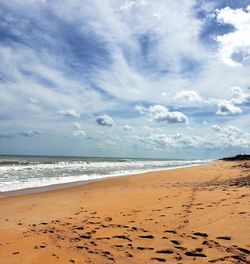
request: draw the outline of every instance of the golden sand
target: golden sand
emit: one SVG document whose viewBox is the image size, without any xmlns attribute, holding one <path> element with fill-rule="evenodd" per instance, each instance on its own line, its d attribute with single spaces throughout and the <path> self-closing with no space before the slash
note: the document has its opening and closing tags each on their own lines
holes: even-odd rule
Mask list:
<svg viewBox="0 0 250 264">
<path fill-rule="evenodd" d="M 148 173 L 131 176 L 119 177 L 63 189 L 3 198 L 0 199 L 0 264 L 11 263 L 15 264 L 24 263 L 92 263 L 96 264 L 115 263 L 193 263 L 250 263 L 250 188 L 245 177 L 249 175 L 248 162 L 233 162 L 217 161 L 205 165 L 188 168 Z"/>
</svg>

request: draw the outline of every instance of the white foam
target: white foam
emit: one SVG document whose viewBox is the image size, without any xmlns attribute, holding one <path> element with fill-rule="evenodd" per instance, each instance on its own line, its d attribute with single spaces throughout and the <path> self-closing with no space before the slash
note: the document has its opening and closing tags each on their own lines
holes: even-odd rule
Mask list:
<svg viewBox="0 0 250 264">
<path fill-rule="evenodd" d="M 193 166 L 202 164 L 208 162 L 208 160 L 182 161 L 165 161 L 131 160 L 132 161 L 120 162 L 105 161 L 97 162 L 92 162 L 78 161 L 70 162 L 64 161 L 51 164 L 33 164 L 18 166 L 8 165 L 0 167 L 0 192 L 19 190 L 23 189 L 48 186 L 58 184 L 70 183 L 82 181 L 95 180 L 110 177 L 142 173 L 144 172 L 162 170 Z"/>
</svg>

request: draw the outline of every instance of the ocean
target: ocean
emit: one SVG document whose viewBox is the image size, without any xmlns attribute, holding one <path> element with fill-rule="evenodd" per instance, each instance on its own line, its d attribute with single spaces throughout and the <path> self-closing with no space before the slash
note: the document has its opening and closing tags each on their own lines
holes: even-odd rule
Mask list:
<svg viewBox="0 0 250 264">
<path fill-rule="evenodd" d="M 37 187 L 41 187 L 59 184 L 100 179 L 107 177 L 121 176 L 122 175 L 136 174 L 144 172 L 168 169 L 179 167 L 192 166 L 209 162 L 209 160 L 203 160 L 151 159 L 109 158 L 77 157 L 32 156 L 0 156 L 0 192 L 4 192 L 24 189 Z"/>
</svg>

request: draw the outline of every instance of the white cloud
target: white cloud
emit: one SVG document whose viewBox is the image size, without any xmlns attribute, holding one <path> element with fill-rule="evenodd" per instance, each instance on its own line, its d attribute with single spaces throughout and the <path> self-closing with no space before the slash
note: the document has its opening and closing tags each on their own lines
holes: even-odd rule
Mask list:
<svg viewBox="0 0 250 264">
<path fill-rule="evenodd" d="M 159 146 L 174 146 L 175 143 L 173 139 L 170 137 L 164 134 L 150 134 L 147 139 L 149 141 Z"/>
<path fill-rule="evenodd" d="M 192 135 L 180 133 L 173 134 L 169 135 L 162 133 L 150 133 L 145 136 L 138 136 L 138 140 L 143 143 L 150 145 L 152 145 L 157 148 L 174 148 L 178 149 L 183 148 L 187 148 L 212 149 L 225 149 L 233 147 L 241 148 L 245 148 L 249 147 L 250 143 L 250 134 L 246 131 L 244 131 L 235 126 L 227 126 L 223 127 L 218 125 L 213 125 L 212 128 L 213 132 L 206 132 L 202 135 Z"/>
<path fill-rule="evenodd" d="M 86 132 L 82 130 L 77 130 L 73 131 L 72 135 L 76 137 L 80 136 L 84 136 L 85 137 L 86 136 Z"/>
<path fill-rule="evenodd" d="M 123 4 L 120 6 L 120 10 L 126 10 L 131 8 L 137 3 L 135 1 L 129 0 L 125 0 Z"/>
<path fill-rule="evenodd" d="M 218 110 L 216 114 L 219 115 L 223 115 L 225 116 L 229 114 L 238 114 L 242 113 L 242 109 L 241 111 L 240 107 L 234 105 L 231 101 L 225 100 L 218 100 Z"/>
<path fill-rule="evenodd" d="M 63 115 L 67 117 L 71 117 L 80 118 L 80 113 L 74 109 L 69 109 L 67 110 L 62 110 L 58 111 L 58 115 L 59 114 Z"/>
<path fill-rule="evenodd" d="M 123 128 L 123 130 L 128 131 L 130 131 L 134 128 L 132 126 L 128 125 L 124 125 Z"/>
<path fill-rule="evenodd" d="M 119 98 L 133 100 L 149 100 L 155 103 L 163 103 L 161 93 L 167 89 L 173 91 L 180 87 L 187 87 L 188 81 L 181 73 L 183 70 L 183 59 L 187 59 L 195 63 L 207 57 L 205 51 L 200 42 L 200 32 L 203 22 L 194 15 L 195 0 L 185 1 L 158 0 L 160 1 L 149 1 L 146 6 L 139 1 L 127 1 L 123 2 L 126 9 L 118 12 L 110 12 L 121 8 L 116 2 L 107 2 L 109 7 L 106 11 L 106 4 L 96 4 L 100 9 L 99 5 L 105 5 L 105 10 L 101 16 L 95 19 L 98 24 L 98 31 L 94 27 L 94 31 L 102 38 L 108 39 L 110 46 L 112 61 L 111 67 L 97 70 L 95 76 L 94 80 L 98 86 L 103 87 L 110 93 Z M 148 56 L 142 52 L 142 43 L 144 40 L 148 50 Z M 160 15 L 163 19 L 154 19 Z M 129 50 L 129 57 L 124 51 Z M 150 69 L 144 69 L 147 64 Z M 142 55 L 147 57 L 145 62 Z M 164 75 L 160 72 L 168 72 Z M 189 27 L 185 27 L 188 23 Z M 156 88 L 159 92 L 155 92 Z"/>
<path fill-rule="evenodd" d="M 225 63 L 231 66 L 239 66 L 250 60 L 250 5 L 244 10 L 243 8 L 239 9 L 231 9 L 230 7 L 226 7 L 220 10 L 217 10 L 217 20 L 224 24 L 230 24 L 235 27 L 235 31 L 228 33 L 223 35 L 217 36 L 216 40 L 218 41 L 219 45 L 219 51 L 218 55 L 221 60 Z"/>
<path fill-rule="evenodd" d="M 106 115 L 103 115 L 96 117 L 96 121 L 99 125 L 104 126 L 110 127 L 114 126 L 114 121 L 110 116 Z"/>
<path fill-rule="evenodd" d="M 31 130 L 27 130 L 19 133 L 20 136 L 29 137 L 33 137 L 37 135 L 41 135 L 43 133 L 41 131 Z"/>
<path fill-rule="evenodd" d="M 231 126 L 233 125 L 223 127 L 218 125 L 214 125 L 213 124 L 212 129 L 217 133 L 215 137 L 209 136 L 209 139 L 211 143 L 214 147 L 222 148 L 233 147 L 249 147 L 250 143 L 250 134 L 246 131 L 244 131 L 235 126 Z"/>
<path fill-rule="evenodd" d="M 29 100 L 30 102 L 35 104 L 38 103 L 37 99 L 36 99 L 32 97 L 30 97 Z"/>
<path fill-rule="evenodd" d="M 114 113 L 117 124 L 131 124 L 133 131 L 126 134 L 124 141 L 131 140 L 130 145 L 134 144 L 131 139 L 134 133 L 144 133 L 154 150 L 157 146 L 173 146 L 177 148 L 188 146 L 207 148 L 217 146 L 224 147 L 214 137 L 214 133 L 207 133 L 208 126 L 201 125 L 204 119 L 209 125 L 221 116 L 244 111 L 244 115 L 237 115 L 223 119 L 223 122 L 236 124 L 243 129 L 249 128 L 248 97 L 246 88 L 250 86 L 247 44 L 248 33 L 243 33 L 248 21 L 243 21 L 249 14 L 249 10 L 242 10 L 241 16 L 237 16 L 240 25 L 236 27 L 237 21 L 231 21 L 238 10 L 230 16 L 219 12 L 224 18 L 220 20 L 224 24 L 229 23 L 235 27 L 235 31 L 219 37 L 219 58 L 227 60 L 230 55 L 229 63 L 242 64 L 242 67 L 231 67 L 218 61 L 217 50 L 200 34 L 204 28 L 210 38 L 212 33 L 206 31 L 206 20 L 196 16 L 197 0 L 182 0 L 178 1 L 164 0 L 150 1 L 136 0 L 132 1 L 86 0 L 83 5 L 82 0 L 65 1 L 63 5 L 57 0 L 40 3 L 29 0 L 12 0 L 2 4 L 9 12 L 0 11 L 0 15 L 7 16 L 12 20 L 5 31 L 18 38 L 9 45 L 0 44 L 0 55 L 1 59 L 0 70 L 3 81 L 0 85 L 1 92 L 0 103 L 1 134 L 5 135 L 10 131 L 23 131 L 23 119 L 34 127 L 44 129 L 58 135 L 69 135 L 69 120 L 54 114 L 63 110 L 62 115 L 84 118 L 84 129 L 88 135 L 93 133 L 92 143 L 108 137 L 110 133 L 100 126 L 106 132 L 101 135 L 94 122 L 96 113 Z M 151 107 L 142 107 L 140 113 L 159 123 L 151 123 L 152 128 L 147 130 L 143 127 L 150 122 L 144 118 L 136 115 L 124 120 L 124 116 L 120 114 L 121 109 L 130 113 L 133 103 L 147 102 Z M 179 126 L 177 135 L 176 126 L 166 126 L 158 122 L 187 123 L 188 117 L 193 119 L 190 126 Z M 86 53 L 79 51 L 81 41 L 71 42 L 72 35 L 76 40 L 87 39 L 87 47 L 91 49 Z M 112 138 L 123 135 L 125 127 L 116 125 L 113 129 Z M 58 23 L 43 18 L 45 8 Z M 174 108 L 186 106 L 185 110 L 179 110 L 172 112 L 166 107 L 173 104 Z M 114 120 L 106 122 L 103 118 L 99 125 L 106 126 L 114 126 Z M 80 126 L 71 124 L 71 131 L 83 131 Z M 239 49 L 236 42 L 237 36 L 228 34 L 240 33 Z M 87 78 L 82 69 L 87 66 Z M 227 142 L 225 138 L 220 134 L 221 142 Z M 217 116 L 205 115 L 213 111 Z M 79 55 L 86 56 L 86 61 L 81 59 Z M 144 155 L 137 149 L 136 155 Z M 215 27 L 212 34 L 218 34 Z M 31 26 L 39 23 L 39 28 Z M 94 143 L 89 147 L 94 151 Z M 233 87 L 229 93 L 227 87 Z M 68 109 L 76 112 L 67 113 Z M 189 110 L 193 106 L 198 108 Z M 24 43 L 29 43 L 28 48 Z M 92 118 L 87 117 L 92 113 Z M 18 39 L 23 40 L 20 44 Z M 187 135 L 193 133 L 198 135 Z"/>
<path fill-rule="evenodd" d="M 242 132 L 238 127 L 230 125 L 230 126 L 223 127 L 218 125 L 213 125 L 212 128 L 215 132 L 219 132 L 227 135 L 234 134 L 238 136 L 242 134 L 243 130 Z"/>
<path fill-rule="evenodd" d="M 138 137 L 138 140 L 146 144 L 152 145 L 157 148 L 182 148 L 191 147 L 195 148 L 200 147 L 206 148 L 207 146 L 206 141 L 203 137 L 192 135 L 184 135 L 183 133 L 179 133 L 170 135 L 165 134 L 153 133 L 149 133 L 147 136 L 143 137 Z"/>
<path fill-rule="evenodd" d="M 215 132 L 222 132 L 223 131 L 221 127 L 218 125 L 213 125 L 212 128 Z"/>
<path fill-rule="evenodd" d="M 232 95 L 231 99 L 229 100 L 233 103 L 237 104 L 241 104 L 249 100 L 250 98 L 250 94 L 246 93 L 244 93 L 240 87 L 232 87 L 229 89 Z"/>
<path fill-rule="evenodd" d="M 75 129 L 80 130 L 81 127 L 79 123 L 75 122 L 73 125 Z"/>
<path fill-rule="evenodd" d="M 188 123 L 188 120 L 187 116 L 180 112 L 175 111 L 171 112 L 170 113 L 169 109 L 161 105 L 153 105 L 148 108 L 141 106 L 137 106 L 136 109 L 142 114 L 144 114 L 151 118 L 155 121 L 157 121 L 161 122 L 165 121 L 169 123 Z"/>
<path fill-rule="evenodd" d="M 190 105 L 199 104 L 205 101 L 204 99 L 200 97 L 198 93 L 196 91 L 188 90 L 182 90 L 178 92 L 177 93 L 173 100 L 174 103 L 179 104 Z"/>
<path fill-rule="evenodd" d="M 230 95 L 231 95 L 229 99 L 225 100 L 226 99 L 211 98 L 207 99 L 207 100 L 201 97 L 197 92 L 193 91 L 189 91 L 183 90 L 177 93 L 174 97 L 173 102 L 175 105 L 182 106 L 187 106 L 204 107 L 209 108 L 215 104 L 218 108 L 217 114 L 220 115 L 234 114 L 238 113 L 242 113 L 242 111 L 238 105 L 244 104 L 246 102 L 250 99 L 250 94 L 243 92 L 243 90 L 239 87 L 234 86 L 236 87 L 231 87 L 226 91 L 230 93 Z"/>
</svg>

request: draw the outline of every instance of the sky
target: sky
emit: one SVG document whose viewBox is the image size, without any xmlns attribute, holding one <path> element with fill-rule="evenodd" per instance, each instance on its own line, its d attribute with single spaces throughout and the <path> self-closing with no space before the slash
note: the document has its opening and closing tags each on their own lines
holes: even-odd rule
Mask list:
<svg viewBox="0 0 250 264">
<path fill-rule="evenodd" d="M 250 135 L 250 0 L 178 0 L 42 0 L 0 0 L 0 154 L 101 156 L 124 157 L 204 159 L 222 157 L 242 153 L 249 153 Z"/>
</svg>

